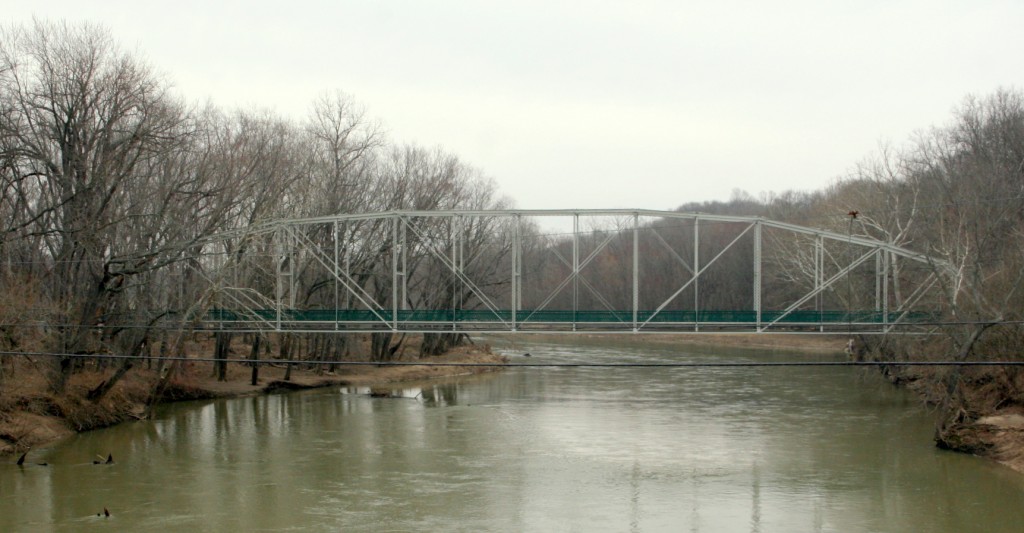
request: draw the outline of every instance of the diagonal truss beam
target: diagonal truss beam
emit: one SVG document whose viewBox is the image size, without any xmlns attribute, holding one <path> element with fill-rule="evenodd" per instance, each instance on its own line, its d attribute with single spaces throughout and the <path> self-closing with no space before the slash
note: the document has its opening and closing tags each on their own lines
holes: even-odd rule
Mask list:
<svg viewBox="0 0 1024 533">
<path fill-rule="evenodd" d="M 583 270 L 611 241 L 615 237 L 615 233 L 609 232 L 609 235 L 574 269 L 570 266 L 571 273 L 564 279 L 559 284 L 556 288 L 552 290 L 545 300 L 532 311 L 523 321 L 527 321 L 538 311 L 544 310 L 549 303 L 568 285 L 579 278 L 579 272 Z M 559 257 L 563 262 L 566 260 L 559 255 Z"/>
<path fill-rule="evenodd" d="M 858 266 L 874 256 L 876 250 L 872 249 L 862 255 L 823 283 L 789 306 L 778 316 L 775 319 L 763 326 L 758 328 L 758 332 L 763 332 L 777 323 L 797 309 L 802 305 L 830 287 Z"/>
<path fill-rule="evenodd" d="M 683 258 L 675 250 L 664 238 L 657 230 L 655 227 L 651 227 L 650 230 L 657 239 L 672 256 L 689 271 L 691 275 L 695 274 L 694 268 Z"/>
<path fill-rule="evenodd" d="M 495 316 L 502 324 L 509 324 L 501 317 L 501 311 L 495 303 L 458 267 L 454 261 L 439 250 L 433 244 L 432 240 L 425 237 L 414 225 L 409 225 L 404 219 L 402 223 L 416 235 L 427 250 L 445 266 L 451 270 L 456 276 L 461 281 L 466 285 Z"/>
<path fill-rule="evenodd" d="M 611 304 L 585 277 L 579 276 L 579 280 L 592 295 L 596 297 L 601 304 L 604 305 L 606 309 L 612 312 L 616 319 L 624 322 L 623 318 L 619 316 L 617 311 Z M 556 257 L 562 261 L 565 265 L 572 269 L 572 264 L 556 249 L 552 250 Z"/>
<path fill-rule="evenodd" d="M 262 308 L 273 307 L 276 303 L 254 290 L 226 286 L 223 281 L 224 276 L 220 275 L 215 279 L 202 269 L 190 265 L 186 266 L 214 288 L 218 294 L 226 298 L 240 308 L 242 313 L 256 322 L 267 324 L 269 329 L 277 329 L 276 324 L 263 317 L 257 310 Z M 227 267 L 223 264 L 217 269 L 222 273 Z"/>
<path fill-rule="evenodd" d="M 330 271 L 336 282 L 340 283 L 381 322 L 391 325 L 381 312 L 383 308 L 380 304 L 346 273 L 341 270 L 336 262 L 321 251 L 319 247 L 306 236 L 293 227 L 286 228 L 297 241 L 303 244 L 305 249 L 323 266 Z"/>
<path fill-rule="evenodd" d="M 715 263 L 721 257 L 730 249 L 745 235 L 758 224 L 755 222 L 749 225 L 741 232 L 736 237 L 708 262 L 701 267 L 693 276 L 660 305 L 639 327 L 640 328 L 645 326 L 687 288 L 698 280 L 699 276 Z"/>
<path fill-rule="evenodd" d="M 915 290 L 897 309 L 900 314 L 892 323 L 886 325 L 882 332 L 888 333 L 907 316 L 910 311 L 923 297 L 938 282 L 938 277 L 933 273 L 921 284 Z"/>
</svg>

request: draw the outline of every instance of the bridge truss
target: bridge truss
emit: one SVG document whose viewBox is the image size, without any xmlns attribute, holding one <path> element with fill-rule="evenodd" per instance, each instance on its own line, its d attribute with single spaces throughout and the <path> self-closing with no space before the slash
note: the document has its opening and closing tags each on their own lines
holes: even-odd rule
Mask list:
<svg viewBox="0 0 1024 533">
<path fill-rule="evenodd" d="M 494 211 L 399 211 L 276 221 L 221 235 L 205 243 L 201 269 L 214 290 L 213 305 L 202 318 L 205 328 L 244 331 L 309 332 L 378 332 L 459 333 L 509 332 L 754 333 L 781 332 L 820 333 L 926 331 L 938 320 L 938 275 L 945 266 L 941 261 L 891 244 L 854 235 L 852 219 L 847 235 L 760 218 L 643 210 L 498 210 Z"/>
</svg>

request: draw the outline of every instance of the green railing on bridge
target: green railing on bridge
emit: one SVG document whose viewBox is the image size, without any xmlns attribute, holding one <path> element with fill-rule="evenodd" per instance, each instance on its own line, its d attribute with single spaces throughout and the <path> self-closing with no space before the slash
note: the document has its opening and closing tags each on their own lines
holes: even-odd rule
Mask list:
<svg viewBox="0 0 1024 533">
<path fill-rule="evenodd" d="M 276 309 L 262 309 L 246 312 L 223 309 L 209 310 L 206 316 L 207 322 L 223 322 L 258 321 L 275 322 L 279 319 L 286 322 L 394 322 L 393 312 L 389 310 L 317 309 L 305 310 L 285 309 L 280 311 L 280 318 Z M 877 324 L 899 322 L 935 322 L 938 318 L 935 313 L 918 311 L 906 313 L 899 312 L 819 310 L 798 310 L 787 313 L 781 310 L 762 310 L 759 323 L 799 324 L 840 323 Z M 757 312 L 749 310 L 664 310 L 655 314 L 653 310 L 637 311 L 636 322 L 641 323 L 727 323 L 753 324 L 758 322 Z M 514 321 L 518 323 L 633 323 L 633 311 L 517 310 Z M 512 310 L 443 310 L 399 310 L 397 317 L 400 323 L 513 322 Z"/>
</svg>

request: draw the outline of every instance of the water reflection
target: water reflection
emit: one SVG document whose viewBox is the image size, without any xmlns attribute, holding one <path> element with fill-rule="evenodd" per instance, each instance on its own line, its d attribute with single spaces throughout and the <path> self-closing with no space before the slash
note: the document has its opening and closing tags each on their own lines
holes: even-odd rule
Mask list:
<svg viewBox="0 0 1024 533">
<path fill-rule="evenodd" d="M 576 369 L 519 369 L 443 382 L 389 387 L 385 398 L 368 388 L 350 388 L 174 406 L 162 411 L 158 419 L 85 434 L 41 455 L 51 468 L 0 467 L 0 531 L 99 530 L 165 531 L 273 530 L 334 531 L 340 530 L 395 531 L 430 529 L 473 531 L 1017 531 L 1024 514 L 1024 483 L 1019 475 L 980 460 L 936 451 L 930 444 L 930 420 L 913 399 L 866 373 L 841 369 Z M 532 345 L 533 361 L 661 361 L 774 356 L 743 354 L 682 354 L 674 350 L 604 343 L 590 346 Z M 91 459 L 112 452 L 117 464 L 97 468 Z M 105 506 L 114 514 L 106 522 L 94 515 Z"/>
<path fill-rule="evenodd" d="M 364 395 L 378 398 L 409 399 L 421 401 L 425 406 L 434 407 L 452 406 L 458 404 L 458 390 L 465 385 L 455 381 L 423 384 L 416 386 L 404 386 L 398 383 L 392 386 L 360 387 L 342 387 L 342 393 L 349 394 Z"/>
</svg>

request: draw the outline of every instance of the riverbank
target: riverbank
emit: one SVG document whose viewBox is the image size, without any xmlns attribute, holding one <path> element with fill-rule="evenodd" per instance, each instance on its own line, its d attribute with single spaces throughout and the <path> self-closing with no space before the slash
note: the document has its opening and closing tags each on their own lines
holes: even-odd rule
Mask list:
<svg viewBox="0 0 1024 533">
<path fill-rule="evenodd" d="M 969 453 L 994 460 L 1024 475 L 1024 412 L 1019 408 L 998 410 L 993 414 L 983 416 L 972 422 L 959 424 L 950 429 L 945 441 L 949 449 L 959 452 Z"/>
<path fill-rule="evenodd" d="M 957 384 L 953 397 L 949 424 L 943 428 L 936 430 L 935 441 L 939 448 L 978 456 L 993 460 L 1024 474 L 1024 407 L 1020 403 L 1020 396 L 1012 391 L 1024 389 L 1024 374 L 1012 367 L 974 367 L 965 369 L 916 367 L 895 367 L 886 373 L 887 377 L 898 386 L 905 386 L 919 395 L 925 404 L 940 414 L 947 391 L 949 375 L 955 373 Z"/>
<path fill-rule="evenodd" d="M 844 353 L 849 337 L 841 335 L 808 335 L 777 333 L 765 333 L 756 335 L 740 334 L 710 334 L 688 335 L 650 334 L 643 337 L 646 341 L 661 344 L 676 344 L 697 347 L 726 347 L 750 350 L 782 351 L 828 355 L 838 355 Z"/>
<path fill-rule="evenodd" d="M 546 333 L 544 334 L 522 334 L 518 336 L 510 334 L 495 334 L 489 337 L 500 341 L 504 345 L 514 347 L 517 340 L 528 339 L 539 341 L 600 343 L 625 341 L 634 342 L 638 341 L 659 345 L 673 345 L 700 348 L 728 347 L 754 351 L 809 353 L 828 355 L 839 355 L 844 353 L 849 337 L 844 335 L 802 335 L 779 333 L 747 334 L 714 333 L 688 334 L 649 333 L 641 334 L 617 333 L 601 334 L 579 333 Z"/>
<path fill-rule="evenodd" d="M 133 370 L 100 401 L 93 402 L 86 399 L 88 392 L 110 375 L 113 369 L 103 372 L 86 370 L 73 376 L 64 395 L 47 393 L 47 384 L 33 362 L 23 361 L 14 378 L 7 381 L 0 399 L 0 456 L 20 454 L 54 443 L 73 434 L 143 418 L 160 375 L 155 371 L 143 368 Z M 240 397 L 286 391 L 338 386 L 376 386 L 390 383 L 427 380 L 493 371 L 501 367 L 475 366 L 380 366 L 370 363 L 323 367 L 316 370 L 293 368 L 287 381 L 285 365 L 268 361 L 260 365 L 258 383 L 251 385 L 251 367 L 240 360 L 228 366 L 227 381 L 218 381 L 214 375 L 212 363 L 195 361 L 185 363 L 163 392 L 157 403 L 219 398 Z M 442 356 L 431 357 L 423 362 L 453 364 L 503 363 L 507 360 L 484 345 L 459 347 Z"/>
</svg>

